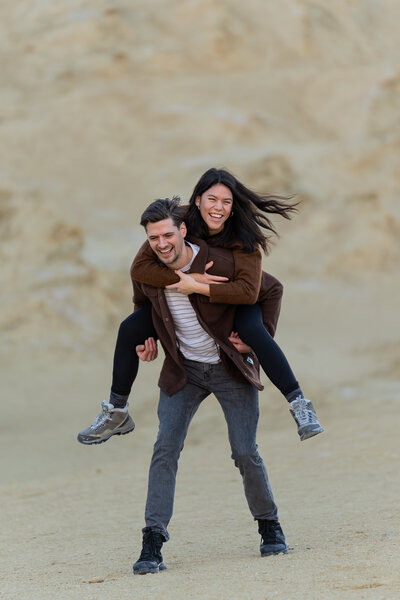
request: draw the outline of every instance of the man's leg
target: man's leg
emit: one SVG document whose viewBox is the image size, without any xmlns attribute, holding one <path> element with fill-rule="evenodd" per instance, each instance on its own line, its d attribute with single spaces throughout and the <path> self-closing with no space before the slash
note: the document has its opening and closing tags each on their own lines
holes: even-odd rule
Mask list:
<svg viewBox="0 0 400 600">
<path fill-rule="evenodd" d="M 150 466 L 147 499 L 145 513 L 146 526 L 143 530 L 143 545 L 142 552 L 138 560 L 132 567 L 135 574 L 155 573 L 166 568 L 163 562 L 161 551 L 162 544 L 169 539 L 167 528 L 172 516 L 178 461 L 190 423 L 202 400 L 209 395 L 208 390 L 201 385 L 201 378 L 196 376 L 201 367 L 200 363 L 193 363 L 192 374 L 188 373 L 188 382 L 182 390 L 172 396 L 168 396 L 161 390 L 158 409 L 159 423 L 159 429 Z"/>
<path fill-rule="evenodd" d="M 238 382 L 232 379 L 226 372 L 222 364 L 214 365 L 213 384 L 212 389 L 222 408 L 228 427 L 229 439 L 232 451 L 232 457 L 242 476 L 245 494 L 251 513 L 255 519 L 277 519 L 277 511 L 265 466 L 258 452 L 256 440 L 256 434 L 259 414 L 258 397 L 258 392 L 251 384 Z"/>
<path fill-rule="evenodd" d="M 169 539 L 167 528 L 172 516 L 178 461 L 190 423 L 201 402 L 209 393 L 206 389 L 190 382 L 190 376 L 189 381 L 181 391 L 169 397 L 161 390 L 158 409 L 159 429 L 150 466 L 147 499 L 145 513 L 146 526 L 143 530 L 143 543 L 141 555 L 133 567 L 134 574 L 156 573 L 166 568 L 161 553 L 162 544 Z"/>
<path fill-rule="evenodd" d="M 261 553 L 264 556 L 281 552 L 287 552 L 286 542 L 278 520 L 278 510 L 274 500 L 267 473 L 264 463 L 258 452 L 256 438 L 259 411 L 257 390 L 249 384 L 237 382 L 228 376 L 222 364 L 214 366 L 212 380 L 212 391 L 216 396 L 223 410 L 228 427 L 229 439 L 232 451 L 232 457 L 242 476 L 245 494 L 251 514 L 259 525 L 259 532 L 262 536 Z"/>
<path fill-rule="evenodd" d="M 168 396 L 161 390 L 158 409 L 159 429 L 150 466 L 147 499 L 145 513 L 146 526 L 159 531 L 167 541 L 169 537 L 167 529 L 172 514 L 178 461 L 190 423 L 200 404 L 209 392 L 189 382 L 182 390 L 172 396 Z"/>
</svg>

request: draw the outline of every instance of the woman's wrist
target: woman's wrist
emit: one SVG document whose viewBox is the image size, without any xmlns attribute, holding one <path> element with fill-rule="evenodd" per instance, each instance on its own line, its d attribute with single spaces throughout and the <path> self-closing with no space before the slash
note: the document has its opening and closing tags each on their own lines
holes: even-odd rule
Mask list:
<svg viewBox="0 0 400 600">
<path fill-rule="evenodd" d="M 203 283 L 199 282 L 196 281 L 196 283 L 194 286 L 195 290 L 195 294 L 196 293 L 210 297 L 210 285 L 208 284 Z"/>
</svg>

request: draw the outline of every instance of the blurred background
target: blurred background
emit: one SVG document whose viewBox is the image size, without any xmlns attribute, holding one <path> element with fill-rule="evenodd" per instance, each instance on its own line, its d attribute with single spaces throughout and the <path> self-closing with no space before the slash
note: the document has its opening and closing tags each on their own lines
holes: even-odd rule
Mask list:
<svg viewBox="0 0 400 600">
<path fill-rule="evenodd" d="M 156 430 L 157 380 L 163 357 L 141 369 L 132 405 L 138 431 L 96 448 L 83 448 L 75 440 L 76 434 L 93 420 L 109 391 L 115 338 L 120 321 L 132 311 L 129 266 L 145 235 L 138 222 L 143 209 L 155 198 L 177 194 L 187 201 L 198 178 L 211 166 L 228 168 L 249 187 L 264 193 L 295 194 L 302 206 L 291 222 L 275 222 L 281 236 L 263 265 L 285 285 L 284 299 L 276 339 L 285 351 L 307 396 L 313 400 L 328 434 L 303 450 L 295 468 L 322 458 L 327 487 L 343 459 L 349 470 L 340 475 L 345 486 L 365 463 L 365 479 L 378 475 L 393 485 L 392 471 L 398 458 L 394 427 L 399 418 L 400 381 L 399 304 L 400 214 L 400 48 L 398 32 L 400 5 L 396 0 L 337 0 L 225 1 L 199 0 L 59 0 L 21 0 L 17 4 L 7 0 L 0 4 L 0 240 L 0 360 L 3 414 L 0 430 L 1 493 L 21 500 L 21 513 L 36 515 L 39 505 L 55 510 L 47 490 L 75 490 L 62 526 L 91 517 L 90 508 L 80 495 L 83 480 L 88 489 L 109 477 L 121 478 L 111 470 L 118 461 L 126 478 L 119 492 L 137 531 L 141 526 L 148 463 Z M 283 469 L 291 470 L 290 453 L 299 452 L 295 426 L 279 393 L 265 380 L 260 427 L 261 440 L 277 460 L 273 482 L 290 516 L 290 500 L 301 485 L 281 477 Z M 187 447 L 212 456 L 226 434 L 219 408 L 212 400 L 202 408 Z M 36 506 L 22 503 L 26 489 L 45 495 Z M 132 476 L 139 473 L 138 507 L 132 508 Z M 208 466 L 218 481 L 230 463 L 226 444 L 227 464 Z M 366 496 L 360 483 L 358 502 Z M 103 502 L 116 503 L 112 492 Z M 45 568 L 39 561 L 31 573 Z M 278 459 L 283 445 L 290 450 Z M 237 477 L 232 485 L 241 494 Z M 315 493 L 303 489 L 306 499 Z M 338 461 L 338 447 L 345 453 Z M 204 427 L 210 435 L 204 443 Z"/>
</svg>

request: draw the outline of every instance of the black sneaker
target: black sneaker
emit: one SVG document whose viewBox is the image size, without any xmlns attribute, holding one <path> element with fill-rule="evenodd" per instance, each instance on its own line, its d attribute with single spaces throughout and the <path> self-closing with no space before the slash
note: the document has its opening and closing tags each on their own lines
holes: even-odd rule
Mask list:
<svg viewBox="0 0 400 600">
<path fill-rule="evenodd" d="M 262 557 L 272 555 L 276 555 L 281 553 L 286 554 L 288 550 L 283 532 L 281 527 L 279 521 L 263 520 L 258 520 L 259 525 L 258 530 L 261 536 L 260 552 Z"/>
<path fill-rule="evenodd" d="M 165 540 L 162 534 L 149 528 L 145 528 L 143 531 L 143 538 L 142 551 L 138 560 L 133 566 L 133 573 L 138 574 L 157 573 L 161 570 L 167 569 L 162 557 L 161 550 L 163 543 Z"/>
</svg>

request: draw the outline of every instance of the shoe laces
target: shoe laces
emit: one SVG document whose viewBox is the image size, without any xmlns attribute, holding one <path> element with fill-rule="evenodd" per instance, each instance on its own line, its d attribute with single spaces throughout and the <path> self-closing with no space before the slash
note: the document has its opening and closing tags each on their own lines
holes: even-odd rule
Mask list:
<svg viewBox="0 0 400 600">
<path fill-rule="evenodd" d="M 277 536 L 281 533 L 281 528 L 279 522 L 273 521 L 264 520 L 259 523 L 259 532 L 261 536 L 264 543 L 275 541 Z"/>
<path fill-rule="evenodd" d="M 106 401 L 102 401 L 102 410 L 96 418 L 94 422 L 90 427 L 93 431 L 95 429 L 106 421 L 110 419 L 111 415 L 111 410 L 109 405 Z"/>
<path fill-rule="evenodd" d="M 300 425 L 308 423 L 309 419 L 309 412 L 307 406 L 307 400 L 303 397 L 299 396 L 292 402 L 292 407 L 296 417 Z"/>
<path fill-rule="evenodd" d="M 144 533 L 143 538 L 143 545 L 141 553 L 139 560 L 152 560 L 161 558 L 161 548 L 162 546 L 161 535 L 157 532 L 151 530 Z"/>
</svg>

